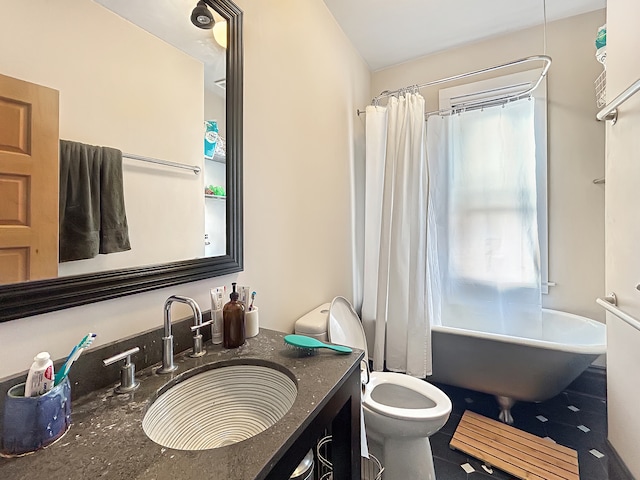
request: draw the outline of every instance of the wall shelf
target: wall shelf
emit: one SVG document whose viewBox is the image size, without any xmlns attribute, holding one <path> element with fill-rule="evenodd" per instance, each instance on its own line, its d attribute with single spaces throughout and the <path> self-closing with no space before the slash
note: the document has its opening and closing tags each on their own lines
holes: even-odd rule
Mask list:
<svg viewBox="0 0 640 480">
<path fill-rule="evenodd" d="M 224 200 L 228 197 L 224 196 L 209 194 L 205 194 L 205 198 L 211 198 Z"/>
<path fill-rule="evenodd" d="M 205 157 L 204 156 L 205 160 L 212 161 L 219 163 L 226 163 L 226 156 L 224 155 L 220 155 L 214 154 L 214 156 L 210 158 L 211 157 Z"/>
</svg>

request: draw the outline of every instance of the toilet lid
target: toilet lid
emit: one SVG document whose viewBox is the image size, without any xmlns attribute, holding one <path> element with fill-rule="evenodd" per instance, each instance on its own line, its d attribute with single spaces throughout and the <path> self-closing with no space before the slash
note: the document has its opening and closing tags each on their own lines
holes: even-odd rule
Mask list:
<svg viewBox="0 0 640 480">
<path fill-rule="evenodd" d="M 365 333 L 361 322 L 351 303 L 345 297 L 338 296 L 333 299 L 330 309 L 327 330 L 328 338 L 331 343 L 342 344 L 353 348 L 357 348 L 365 351 L 365 359 L 368 358 L 366 339 Z"/>
</svg>

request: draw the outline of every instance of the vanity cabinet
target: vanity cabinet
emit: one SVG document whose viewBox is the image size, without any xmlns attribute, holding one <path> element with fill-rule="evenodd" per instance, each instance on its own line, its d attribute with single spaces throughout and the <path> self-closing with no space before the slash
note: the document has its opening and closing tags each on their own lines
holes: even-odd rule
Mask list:
<svg viewBox="0 0 640 480">
<path fill-rule="evenodd" d="M 286 480 L 329 428 L 333 437 L 331 453 L 335 480 L 360 479 L 360 362 L 364 354 L 360 349 L 348 354 L 321 351 L 312 356 L 301 356 L 284 345 L 284 333 L 261 329 L 258 335 L 249 339 L 240 348 L 226 350 L 220 345 L 205 344 L 208 353 L 198 358 L 189 358 L 188 351 L 175 356 L 176 372 L 164 375 L 156 373 L 156 365 L 141 369 L 136 375 L 141 386 L 133 393 L 119 395 L 114 392 L 115 383 L 72 399 L 70 429 L 61 439 L 47 448 L 20 458 L 0 458 L 0 479 L 25 480 L 37 477 L 44 471 L 55 473 L 54 477 L 75 480 L 95 478 L 150 480 L 177 479 L 250 480 Z M 252 437 L 234 444 L 208 450 L 186 451 L 162 447 L 148 438 L 142 428 L 142 420 L 148 407 L 167 384 L 180 382 L 196 369 L 200 370 L 213 363 L 223 366 L 238 363 L 273 365 L 292 379 L 297 387 L 297 396 L 289 411 L 275 425 Z M 87 378 L 78 382 L 88 382 L 95 377 L 95 369 L 88 366 L 92 355 L 104 359 L 129 346 L 124 343 L 92 349 L 84 359 Z M 159 342 L 142 345 L 139 357 L 156 354 Z M 74 369 L 84 368 L 81 360 L 74 365 Z M 13 384 L 25 381 L 16 377 Z M 184 326 L 174 325 L 176 331 Z"/>
<path fill-rule="evenodd" d="M 360 369 L 352 369 L 342 385 L 337 388 L 333 394 L 326 398 L 326 404 L 316 415 L 308 418 L 308 425 L 298 437 L 291 439 L 291 445 L 282 459 L 275 464 L 264 479 L 271 480 L 288 479 L 292 473 L 310 449 L 315 449 L 317 442 L 323 435 L 327 427 L 331 427 L 332 439 L 331 459 L 333 466 L 333 478 L 359 480 L 361 467 L 360 424 Z"/>
</svg>

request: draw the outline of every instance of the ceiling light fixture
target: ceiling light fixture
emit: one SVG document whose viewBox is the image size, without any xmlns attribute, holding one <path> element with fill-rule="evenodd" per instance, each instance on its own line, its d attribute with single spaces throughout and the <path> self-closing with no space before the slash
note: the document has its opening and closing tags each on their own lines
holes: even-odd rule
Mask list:
<svg viewBox="0 0 640 480">
<path fill-rule="evenodd" d="M 207 7 L 207 5 L 204 0 L 199 0 L 196 6 L 193 10 L 191 16 L 191 20 L 194 25 L 200 28 L 205 29 L 209 29 L 213 28 L 215 22 L 212 14 Z"/>
<path fill-rule="evenodd" d="M 216 42 L 222 47 L 226 49 L 227 47 L 227 22 L 223 20 L 216 23 L 213 28 L 213 35 Z"/>
</svg>

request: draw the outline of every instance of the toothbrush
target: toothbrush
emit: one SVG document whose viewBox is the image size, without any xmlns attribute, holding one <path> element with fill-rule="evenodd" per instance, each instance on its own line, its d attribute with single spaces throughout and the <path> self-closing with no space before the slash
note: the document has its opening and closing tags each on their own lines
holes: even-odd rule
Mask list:
<svg viewBox="0 0 640 480">
<path fill-rule="evenodd" d="M 249 307 L 249 311 L 252 311 L 255 298 L 256 294 L 256 293 L 254 290 L 251 295 L 251 302 Z"/>
<path fill-rule="evenodd" d="M 63 381 L 66 377 L 72 365 L 79 357 L 84 350 L 89 347 L 95 338 L 96 338 L 97 334 L 93 333 L 89 333 L 74 347 L 67 358 L 67 359 L 55 376 L 54 385 L 57 385 Z"/>
</svg>

